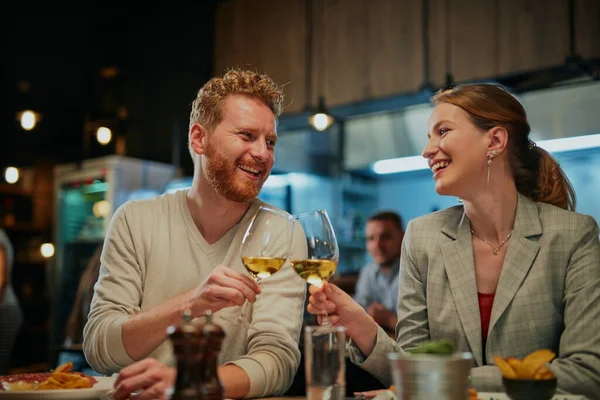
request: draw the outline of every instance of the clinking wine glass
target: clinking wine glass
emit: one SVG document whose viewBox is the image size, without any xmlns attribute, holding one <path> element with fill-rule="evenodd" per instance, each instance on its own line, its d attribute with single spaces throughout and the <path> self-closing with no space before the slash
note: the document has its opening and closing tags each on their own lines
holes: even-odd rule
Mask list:
<svg viewBox="0 0 600 400">
<path fill-rule="evenodd" d="M 290 262 L 298 275 L 309 283 L 320 288 L 335 273 L 339 259 L 339 250 L 334 230 L 329 217 L 325 210 L 316 210 L 311 212 L 299 214 L 295 216 L 295 221 L 300 224 L 304 232 L 306 238 L 308 250 L 308 255 L 307 259 L 297 260 L 292 259 Z M 331 326 L 326 311 L 322 315 L 322 326 Z"/>
<path fill-rule="evenodd" d="M 290 215 L 262 205 L 253 217 L 242 239 L 241 252 L 241 258 L 243 265 L 257 283 L 277 272 L 284 266 L 290 254 L 294 224 L 294 218 Z M 246 300 L 242 309 L 236 320 L 239 325 L 244 323 L 249 301 Z"/>
</svg>

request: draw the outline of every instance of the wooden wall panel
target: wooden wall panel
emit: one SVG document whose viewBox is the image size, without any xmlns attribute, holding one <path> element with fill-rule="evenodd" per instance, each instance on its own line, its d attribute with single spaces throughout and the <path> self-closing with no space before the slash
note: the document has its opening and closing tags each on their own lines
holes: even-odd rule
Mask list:
<svg viewBox="0 0 600 400">
<path fill-rule="evenodd" d="M 497 0 L 453 0 L 448 5 L 449 28 L 451 57 L 450 64 L 455 80 L 459 82 L 474 79 L 484 78 L 496 75 L 498 62 L 497 57 L 498 30 L 496 24 L 496 12 Z"/>
<path fill-rule="evenodd" d="M 217 10 L 215 36 L 215 73 L 222 73 L 226 67 L 241 66 L 255 68 L 270 75 L 278 84 L 285 84 L 286 112 L 294 112 L 303 110 L 305 106 L 305 34 L 304 1 L 300 0 L 235 0 L 222 3 Z"/>
<path fill-rule="evenodd" d="M 420 88 L 424 78 L 422 27 L 422 0 L 312 0 L 313 26 L 312 69 L 309 73 L 306 68 L 306 41 L 305 0 L 229 0 L 221 3 L 217 9 L 215 47 L 215 72 L 220 74 L 225 67 L 248 65 L 268 73 L 280 83 L 288 83 L 285 89 L 289 105 L 287 112 L 302 111 L 307 104 L 316 107 L 318 95 L 323 95 L 328 106 L 399 94 Z M 452 72 L 456 81 L 467 81 L 558 65 L 562 65 L 569 51 L 568 22 L 568 0 L 428 0 L 430 77 L 434 85 L 443 84 L 447 72 Z M 575 0 L 577 51 L 584 57 L 600 56 L 600 0 Z M 308 102 L 306 79 L 310 80 Z"/>
<path fill-rule="evenodd" d="M 523 0 L 519 1 L 505 0 L 499 2 L 499 57 L 499 73 L 504 74 L 552 66 L 561 65 L 568 53 L 568 0 Z"/>
<path fill-rule="evenodd" d="M 444 83 L 447 71 L 447 52 L 449 45 L 447 41 L 449 37 L 446 33 L 447 31 L 447 23 L 446 10 L 448 7 L 448 0 L 429 0 L 429 64 L 430 78 L 431 82 L 435 87 Z"/>
<path fill-rule="evenodd" d="M 371 0 L 367 5 L 368 25 L 367 33 L 368 37 L 366 58 L 368 74 L 367 97 L 375 98 L 393 95 L 398 93 L 416 90 L 422 86 L 423 80 L 423 46 L 421 29 L 422 25 L 422 0 Z"/>
<path fill-rule="evenodd" d="M 314 43 L 315 49 L 314 68 L 314 91 L 315 99 L 319 94 L 324 95 L 328 105 L 336 105 L 361 100 L 368 96 L 368 63 L 367 50 L 368 44 L 367 15 L 368 0 L 319 0 L 314 2 Z"/>
<path fill-rule="evenodd" d="M 575 0 L 575 26 L 576 52 L 584 58 L 600 57 L 600 0 Z"/>
</svg>

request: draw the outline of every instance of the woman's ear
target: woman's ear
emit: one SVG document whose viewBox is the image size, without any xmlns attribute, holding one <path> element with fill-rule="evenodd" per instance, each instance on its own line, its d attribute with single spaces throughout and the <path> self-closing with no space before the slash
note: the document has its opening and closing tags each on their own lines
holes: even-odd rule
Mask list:
<svg viewBox="0 0 600 400">
<path fill-rule="evenodd" d="M 205 138 L 207 137 L 208 133 L 205 127 L 197 123 L 194 123 L 189 132 L 189 139 L 190 145 L 196 154 L 200 155 L 204 153 L 205 145 Z"/>
<path fill-rule="evenodd" d="M 492 128 L 486 133 L 489 135 L 490 140 L 487 151 L 490 153 L 501 154 L 505 149 L 508 144 L 509 136 L 507 131 L 504 127 L 496 126 Z"/>
</svg>

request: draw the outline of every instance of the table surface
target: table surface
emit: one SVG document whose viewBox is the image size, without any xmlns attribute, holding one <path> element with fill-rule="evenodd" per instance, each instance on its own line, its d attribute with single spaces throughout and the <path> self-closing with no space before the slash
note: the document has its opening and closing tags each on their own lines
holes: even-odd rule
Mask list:
<svg viewBox="0 0 600 400">
<path fill-rule="evenodd" d="M 477 397 L 482 400 L 511 400 L 505 393 L 489 393 L 480 392 Z M 574 395 L 559 395 L 554 396 L 552 400 L 585 400 L 584 396 Z M 270 398 L 256 399 L 259 400 L 304 400 L 306 397 L 268 397 Z M 354 399 L 354 397 L 346 397 L 346 399 Z"/>
</svg>

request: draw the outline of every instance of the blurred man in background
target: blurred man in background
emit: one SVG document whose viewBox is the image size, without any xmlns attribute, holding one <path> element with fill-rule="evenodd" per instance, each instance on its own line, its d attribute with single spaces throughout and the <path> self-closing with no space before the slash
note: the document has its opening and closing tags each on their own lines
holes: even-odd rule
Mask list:
<svg viewBox="0 0 600 400">
<path fill-rule="evenodd" d="M 356 286 L 355 300 L 374 318 L 376 322 L 386 330 L 393 331 L 397 322 L 396 312 L 398 293 L 398 274 L 402 240 L 404 236 L 402 220 L 398 214 L 392 211 L 379 211 L 368 218 L 365 229 L 367 250 L 374 262 L 367 265 L 361 270 Z"/>
</svg>

